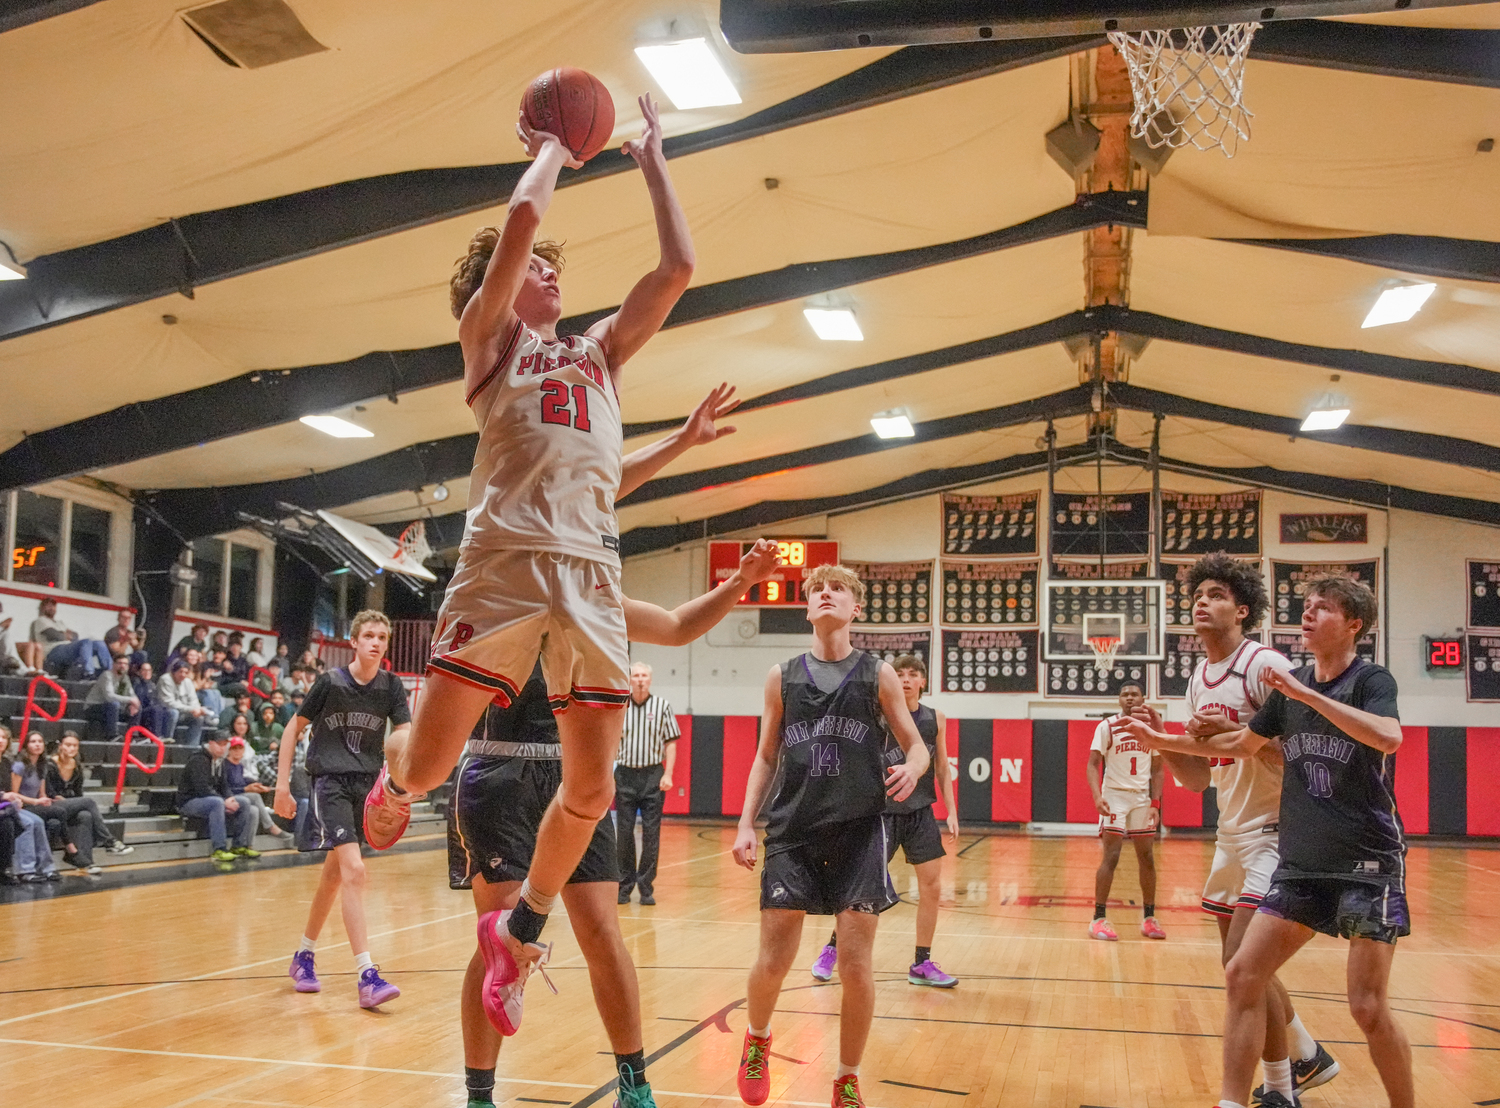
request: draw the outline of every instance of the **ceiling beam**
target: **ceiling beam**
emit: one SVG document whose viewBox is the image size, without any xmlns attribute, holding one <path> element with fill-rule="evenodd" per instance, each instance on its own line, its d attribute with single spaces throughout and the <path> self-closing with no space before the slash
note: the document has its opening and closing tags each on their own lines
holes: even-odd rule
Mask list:
<svg viewBox="0 0 1500 1108">
<path fill-rule="evenodd" d="M 345 362 L 249 373 L 230 380 L 128 405 L 27 436 L 22 442 L 0 454 L 0 489 L 15 488 L 133 461 L 273 426 L 378 396 L 391 395 L 462 379 L 463 365 L 457 342 L 415 350 L 371 353 Z M 1079 197 L 1074 203 L 1013 226 L 947 243 L 865 256 L 796 265 L 689 288 L 663 326 L 671 328 L 1067 235 L 1111 222 L 1145 226 L 1145 194 L 1132 192 Z M 559 323 L 559 333 L 578 333 L 617 309 L 613 306 L 567 318 Z"/>
<path fill-rule="evenodd" d="M 1398 271 L 1446 279 L 1500 282 L 1500 243 L 1433 236 L 1386 234 L 1330 239 L 1232 239 L 1227 241 L 1317 255 Z"/>
<path fill-rule="evenodd" d="M 1255 35 L 1250 49 L 1251 58 L 1391 77 L 1425 80 L 1494 88 L 1500 87 L 1500 31 L 1396 26 L 1315 20 L 1266 23 Z"/>
<path fill-rule="evenodd" d="M 503 164 L 408 171 L 345 182 L 242 205 L 188 215 L 128 235 L 28 260 L 28 280 L 0 284 L 0 340 L 179 292 L 190 297 L 196 287 L 503 204 L 530 161 Z M 1092 46 L 1092 39 L 910 47 L 896 52 L 812 90 L 728 124 L 666 139 L 662 145 L 667 158 L 686 156 L 1062 56 Z M 564 172 L 557 185 L 562 189 L 634 169 L 634 161 L 617 150 L 606 150 L 577 171 Z"/>
<path fill-rule="evenodd" d="M 100 0 L 0 0 L 0 33 L 6 32 L 90 6 Z"/>
</svg>

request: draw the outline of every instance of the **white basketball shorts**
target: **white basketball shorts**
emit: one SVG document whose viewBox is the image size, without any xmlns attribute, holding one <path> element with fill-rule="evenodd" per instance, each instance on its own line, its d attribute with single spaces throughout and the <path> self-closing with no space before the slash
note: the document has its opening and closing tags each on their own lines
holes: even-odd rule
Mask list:
<svg viewBox="0 0 1500 1108">
<path fill-rule="evenodd" d="M 1153 805 L 1148 793 L 1103 788 L 1100 793 L 1111 811 L 1109 816 L 1099 815 L 1099 834 L 1119 834 L 1133 837 L 1154 835 L 1157 828 L 1157 810 Z"/>
<path fill-rule="evenodd" d="M 1273 828 L 1228 836 L 1222 835 L 1217 839 L 1212 868 L 1203 891 L 1202 906 L 1204 911 L 1221 916 L 1229 916 L 1240 906 L 1256 908 L 1269 890 L 1272 877 L 1279 863 L 1279 836 Z"/>
</svg>

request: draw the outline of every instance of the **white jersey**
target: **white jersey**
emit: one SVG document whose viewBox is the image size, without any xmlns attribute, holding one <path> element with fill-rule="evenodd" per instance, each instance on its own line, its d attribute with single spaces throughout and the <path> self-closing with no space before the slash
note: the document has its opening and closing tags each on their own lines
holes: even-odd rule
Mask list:
<svg viewBox="0 0 1500 1108">
<path fill-rule="evenodd" d="M 1104 718 L 1096 728 L 1090 749 L 1100 751 L 1104 757 L 1104 771 L 1101 784 L 1102 788 L 1127 793 L 1137 793 L 1149 799 L 1151 780 L 1152 752 L 1128 735 L 1116 736 L 1109 725 L 1118 715 Z"/>
<path fill-rule="evenodd" d="M 463 551 L 523 550 L 553 552 L 620 566 L 615 500 L 621 477 L 623 435 L 619 403 L 600 342 L 580 335 L 549 342 L 518 320 L 492 370 L 466 397 L 479 425 Z"/>
<path fill-rule="evenodd" d="M 1288 673 L 1295 667 L 1281 653 L 1247 638 L 1230 656 L 1213 665 L 1201 658 L 1189 682 L 1187 700 L 1193 712 L 1219 712 L 1240 725 L 1247 724 L 1271 693 L 1263 678 L 1268 668 Z M 1278 821 L 1282 772 L 1258 757 L 1210 759 L 1211 780 L 1216 789 L 1219 811 L 1218 834 L 1228 836 L 1257 831 Z"/>
</svg>

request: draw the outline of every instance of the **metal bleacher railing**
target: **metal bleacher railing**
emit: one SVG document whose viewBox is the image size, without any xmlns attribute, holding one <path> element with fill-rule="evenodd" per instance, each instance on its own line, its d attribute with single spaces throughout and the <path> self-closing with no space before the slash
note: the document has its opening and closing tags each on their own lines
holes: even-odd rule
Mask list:
<svg viewBox="0 0 1500 1108">
<path fill-rule="evenodd" d="M 132 765 L 148 774 L 154 775 L 163 765 L 166 754 L 166 745 L 163 740 L 144 727 L 137 725 L 129 728 L 123 738 L 123 746 L 115 790 L 112 811 L 118 814 L 125 786 L 128 766 Z M 131 750 L 134 739 L 138 736 L 145 738 L 156 745 L 156 755 L 154 763 L 149 766 L 135 757 Z"/>
<path fill-rule="evenodd" d="M 22 724 L 19 733 L 22 742 L 29 734 L 33 711 L 42 718 L 54 722 L 63 718 L 68 702 L 68 695 L 66 689 L 47 675 L 39 673 L 33 677 L 28 686 Z M 45 684 L 57 693 L 59 700 L 56 715 L 51 715 L 36 699 L 36 691 L 39 684 Z"/>
</svg>

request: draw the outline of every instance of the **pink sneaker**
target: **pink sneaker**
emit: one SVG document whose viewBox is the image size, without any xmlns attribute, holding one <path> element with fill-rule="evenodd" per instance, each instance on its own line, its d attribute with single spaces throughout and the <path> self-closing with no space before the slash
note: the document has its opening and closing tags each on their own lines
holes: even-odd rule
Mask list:
<svg viewBox="0 0 1500 1108">
<path fill-rule="evenodd" d="M 1106 918 L 1092 920 L 1089 930 L 1090 937 L 1094 939 L 1113 942 L 1118 940 L 1118 934 Z"/>
<path fill-rule="evenodd" d="M 389 768 L 383 764 L 376 782 L 365 799 L 363 815 L 363 827 L 366 843 L 376 851 L 389 849 L 402 837 L 409 823 L 412 803 L 424 798 L 426 794 L 408 793 L 396 794 L 389 788 Z"/>
<path fill-rule="evenodd" d="M 1141 923 L 1141 934 L 1149 939 L 1164 940 L 1166 935 L 1164 930 L 1154 916 L 1146 917 Z"/>
<path fill-rule="evenodd" d="M 544 966 L 550 960 L 551 944 L 522 944 L 508 932 L 511 910 L 481 914 L 477 927 L 479 948 L 485 967 L 481 998 L 487 1018 L 502 1035 L 511 1036 L 517 1032 L 522 1015 L 524 985 L 533 968 L 540 970 L 549 989 L 555 994 L 558 990 L 547 975 Z"/>
</svg>

